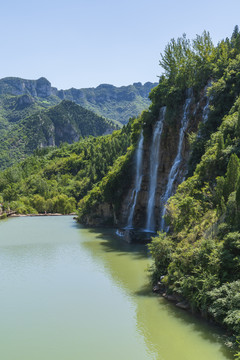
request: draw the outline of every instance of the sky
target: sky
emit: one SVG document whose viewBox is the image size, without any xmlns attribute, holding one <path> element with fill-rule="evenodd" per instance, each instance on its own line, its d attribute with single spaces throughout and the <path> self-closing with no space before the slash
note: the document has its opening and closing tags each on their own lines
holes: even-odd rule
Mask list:
<svg viewBox="0 0 240 360">
<path fill-rule="evenodd" d="M 108 83 L 117 86 L 128 85 L 134 82 L 156 82 L 163 71 L 159 65 L 160 55 L 171 38 L 181 37 L 184 32 L 190 40 L 205 30 L 209 31 L 215 44 L 224 38 L 231 37 L 235 24 L 240 26 L 240 0 L 203 0 L 199 1 L 187 0 L 67 0 L 43 0 L 39 1 L 31 0 L 1 0 L 0 19 L 0 54 L 1 58 L 0 78 L 12 76 L 28 79 L 37 79 L 42 76 L 47 78 L 53 85 L 59 89 L 95 87 L 102 83 Z"/>
</svg>

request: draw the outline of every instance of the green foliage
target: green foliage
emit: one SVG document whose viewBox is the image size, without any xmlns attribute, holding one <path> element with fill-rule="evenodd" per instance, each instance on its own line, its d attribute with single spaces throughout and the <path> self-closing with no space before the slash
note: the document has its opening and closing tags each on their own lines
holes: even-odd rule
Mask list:
<svg viewBox="0 0 240 360">
<path fill-rule="evenodd" d="M 221 250 L 220 255 L 220 259 L 222 264 L 221 269 L 221 282 L 238 280 L 239 279 L 240 269 L 240 233 L 238 232 L 230 232 L 224 237 L 224 241 Z"/>
<path fill-rule="evenodd" d="M 232 154 L 229 161 L 227 169 L 226 177 L 224 185 L 224 191 L 225 199 L 228 199 L 229 195 L 234 191 L 236 190 L 236 185 L 237 187 L 240 171 L 240 162 L 236 154 Z"/>
<path fill-rule="evenodd" d="M 88 216 L 94 218 L 99 211 L 99 207 L 104 204 L 108 203 L 114 214 L 119 215 L 120 207 L 124 193 L 126 192 L 132 177 L 132 165 L 133 155 L 139 138 L 142 121 L 142 116 L 141 118 L 136 119 L 129 123 L 128 128 L 131 133 L 131 138 L 132 144 L 129 146 L 125 155 L 118 157 L 112 167 L 103 179 L 79 202 L 78 217 L 78 221 L 85 223 Z M 114 220 L 113 216 L 107 221 L 113 226 Z M 99 220 L 102 224 L 105 220 L 104 218 Z"/>
<path fill-rule="evenodd" d="M 212 315 L 215 320 L 226 325 L 229 330 L 233 330 L 236 334 L 240 334 L 240 280 L 224 284 L 219 288 L 214 289 L 208 293 L 211 299 L 211 305 L 209 309 L 210 314 Z"/>
<path fill-rule="evenodd" d="M 78 140 L 82 137 L 103 135 L 105 133 L 111 132 L 119 127 L 117 125 L 70 101 L 64 101 L 59 104 L 47 110 L 36 112 L 30 116 L 25 118 L 11 126 L 5 134 L 0 134 L 0 138 L 2 141 L 0 145 L 0 149 L 3 153 L 0 163 L 0 167 L 3 168 L 33 153 L 35 150 L 40 152 L 39 148 L 44 148 L 52 146 L 58 146 L 62 143 L 72 143 Z"/>
<path fill-rule="evenodd" d="M 165 48 L 164 52 L 161 56 L 160 64 L 165 71 L 165 75 L 167 78 L 170 85 L 181 88 L 188 88 L 197 85 L 203 85 L 209 77 L 213 66 L 213 62 L 215 55 L 215 50 L 212 42 L 209 33 L 205 32 L 200 36 L 199 34 L 192 42 L 188 39 L 187 39 L 185 34 L 176 40 L 172 39 Z"/>
<path fill-rule="evenodd" d="M 160 277 L 165 275 L 167 272 L 168 267 L 171 261 L 171 255 L 173 254 L 174 250 L 174 242 L 168 237 L 167 237 L 165 233 L 159 233 L 157 237 L 152 238 L 152 242 L 149 245 L 149 249 L 152 257 L 154 261 L 153 278 L 153 283 L 155 283 L 159 281 Z"/>
<path fill-rule="evenodd" d="M 37 212 L 42 213 L 49 212 L 70 213 L 76 210 L 76 204 L 93 186 L 103 178 L 120 155 L 125 154 L 130 143 L 130 135 L 131 123 L 120 131 L 116 131 L 111 135 L 104 136 L 96 138 L 92 137 L 82 140 L 71 145 L 63 144 L 57 149 L 37 151 L 34 155 L 28 158 L 19 164 L 0 172 L 0 193 L 6 206 L 20 213 L 26 213 Z"/>
</svg>

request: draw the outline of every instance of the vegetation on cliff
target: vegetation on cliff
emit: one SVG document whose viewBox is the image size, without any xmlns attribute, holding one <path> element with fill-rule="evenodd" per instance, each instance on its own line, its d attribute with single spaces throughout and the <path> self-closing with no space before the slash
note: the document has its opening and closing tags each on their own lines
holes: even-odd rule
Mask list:
<svg viewBox="0 0 240 360">
<path fill-rule="evenodd" d="M 131 135 L 130 138 L 130 145 L 124 155 L 118 157 L 111 169 L 98 184 L 94 186 L 92 190 L 82 199 L 80 200 L 78 210 L 78 221 L 80 222 L 87 223 L 87 218 L 90 214 L 90 218 L 99 218 L 99 206 L 106 203 L 109 204 L 110 208 L 112 209 L 110 217 L 108 215 L 105 219 L 103 216 L 100 222 L 101 225 L 112 225 L 114 222 L 114 217 L 118 217 L 122 200 L 131 182 L 133 163 L 133 156 L 139 136 L 142 124 L 141 125 L 142 118 L 133 119 L 129 122 L 128 127 Z"/>
</svg>

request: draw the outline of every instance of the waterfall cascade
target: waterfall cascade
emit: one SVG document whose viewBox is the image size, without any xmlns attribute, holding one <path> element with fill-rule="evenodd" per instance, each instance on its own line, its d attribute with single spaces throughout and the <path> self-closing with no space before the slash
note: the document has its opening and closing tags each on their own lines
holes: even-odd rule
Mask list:
<svg viewBox="0 0 240 360">
<path fill-rule="evenodd" d="M 206 123 L 206 122 L 208 119 L 209 114 L 210 110 L 210 106 L 209 108 L 210 102 L 212 97 L 209 97 L 207 94 L 208 88 L 212 86 L 212 81 L 209 81 L 207 85 L 205 86 L 204 90 L 204 94 L 207 99 L 206 104 L 203 109 L 202 118 L 202 123 Z"/>
<path fill-rule="evenodd" d="M 163 126 L 164 118 L 165 120 L 166 107 L 161 107 L 159 115 L 159 120 L 157 121 L 154 129 L 152 142 L 150 150 L 150 159 L 149 182 L 149 192 L 147 208 L 147 217 L 146 226 L 145 230 L 151 232 L 155 232 L 155 216 L 154 212 L 155 206 L 155 196 L 157 184 L 157 175 L 159 163 L 159 154 L 161 137 Z"/>
<path fill-rule="evenodd" d="M 181 128 L 179 134 L 179 140 L 178 145 L 177 154 L 175 158 L 169 174 L 166 188 L 165 192 L 161 199 L 162 206 L 161 207 L 161 217 L 160 228 L 161 230 L 165 230 L 165 223 L 164 216 L 166 212 L 166 208 L 165 206 L 169 198 L 173 193 L 174 184 L 177 177 L 182 160 L 182 149 L 184 137 L 185 132 L 187 128 L 189 119 L 188 117 L 190 108 L 190 105 L 192 101 L 192 94 L 191 89 L 189 89 L 188 98 L 187 98 L 183 107 L 183 115 L 181 121 Z"/>
<path fill-rule="evenodd" d="M 202 119 L 202 123 L 206 123 L 207 122 L 210 109 L 209 107 L 210 99 L 208 96 L 206 104 L 203 109 Z"/>
<path fill-rule="evenodd" d="M 137 200 L 138 192 L 140 191 L 141 187 L 143 172 L 142 174 L 143 162 L 143 145 L 144 139 L 143 132 L 141 132 L 141 133 L 136 153 L 136 173 L 135 178 L 134 189 L 133 189 L 129 204 L 130 209 L 128 219 L 128 223 L 126 229 L 132 229 L 133 227 L 133 218 L 136 204 Z"/>
<path fill-rule="evenodd" d="M 203 106 L 202 117 L 202 124 L 205 124 L 208 120 L 210 109 L 210 103 L 212 99 L 212 95 L 211 97 L 207 95 L 207 91 L 210 86 L 212 85 L 212 81 L 209 81 L 207 85 L 205 86 L 204 91 L 204 96 L 206 99 L 206 103 L 204 107 Z M 201 138 L 202 134 L 202 129 L 200 128 L 197 134 L 197 137 L 198 139 Z"/>
</svg>

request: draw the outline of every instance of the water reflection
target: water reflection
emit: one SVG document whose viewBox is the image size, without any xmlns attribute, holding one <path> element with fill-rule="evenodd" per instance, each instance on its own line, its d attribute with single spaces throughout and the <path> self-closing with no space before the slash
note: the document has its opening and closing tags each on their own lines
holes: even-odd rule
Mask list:
<svg viewBox="0 0 240 360">
<path fill-rule="evenodd" d="M 97 262 L 101 261 L 102 265 L 109 273 L 115 282 L 133 299 L 136 309 L 136 321 L 137 331 L 144 336 L 145 342 L 151 354 L 155 354 L 156 359 L 200 360 L 204 359 L 208 360 L 233 359 L 233 357 L 229 350 L 223 343 L 223 335 L 220 329 L 176 307 L 164 299 L 152 293 L 148 280 L 146 270 L 150 263 L 149 254 L 145 245 L 127 244 L 122 239 L 116 238 L 112 230 L 104 231 L 100 229 L 81 229 L 81 231 L 86 231 L 92 234 L 93 238 L 82 243 L 85 249 L 87 249 Z"/>
</svg>

